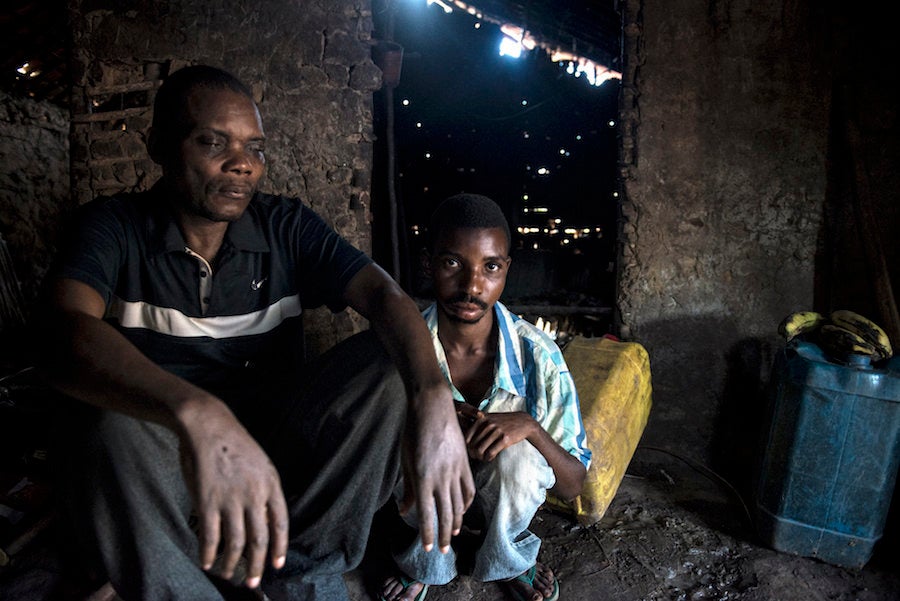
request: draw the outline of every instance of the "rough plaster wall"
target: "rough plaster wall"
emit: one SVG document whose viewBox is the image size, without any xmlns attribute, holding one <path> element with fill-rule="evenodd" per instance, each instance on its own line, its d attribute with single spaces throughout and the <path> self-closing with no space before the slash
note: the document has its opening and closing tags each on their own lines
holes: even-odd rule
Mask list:
<svg viewBox="0 0 900 601">
<path fill-rule="evenodd" d="M 372 20 L 369 0 L 239 0 L 116 2 L 109 0 L 73 0 L 69 3 L 75 25 L 74 164 L 87 166 L 75 172 L 75 191 L 80 203 L 102 193 L 125 189 L 146 189 L 160 175 L 143 148 L 154 93 L 164 74 L 187 64 L 209 64 L 230 70 L 252 87 L 262 114 L 267 135 L 268 172 L 263 190 L 301 197 L 356 246 L 368 251 L 371 240 L 369 202 L 372 156 L 372 92 L 381 85 L 381 73 L 369 57 Z M 307 320 L 311 351 L 316 353 L 362 327 L 357 315 L 317 310 Z"/>
<path fill-rule="evenodd" d="M 69 172 L 68 111 L 49 103 L 13 98 L 0 91 L 0 235 L 7 243 L 26 304 L 23 310 L 35 299 L 41 280 L 45 274 L 54 251 L 60 217 L 69 209 Z"/>
<path fill-rule="evenodd" d="M 625 194 L 621 243 L 619 307 L 623 335 L 643 343 L 651 355 L 655 403 L 644 441 L 675 440 L 692 457 L 715 451 L 717 437 L 748 428 L 743 412 L 762 404 L 762 382 L 767 376 L 778 323 L 788 312 L 812 306 L 814 261 L 825 192 L 829 81 L 816 58 L 822 33 L 809 2 L 785 0 L 671 0 L 664 3 L 629 0 L 626 4 L 626 79 L 622 95 L 623 138 L 622 171 Z"/>
</svg>

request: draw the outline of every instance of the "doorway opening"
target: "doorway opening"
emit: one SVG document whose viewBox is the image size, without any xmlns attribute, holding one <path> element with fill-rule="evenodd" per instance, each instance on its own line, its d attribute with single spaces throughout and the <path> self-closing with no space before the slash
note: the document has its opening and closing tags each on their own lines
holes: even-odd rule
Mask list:
<svg viewBox="0 0 900 601">
<path fill-rule="evenodd" d="M 528 25 L 490 16 L 462 3 L 419 0 L 387 1 L 373 6 L 377 37 L 402 47 L 402 66 L 396 86 L 388 84 L 375 95 L 376 136 L 373 187 L 373 254 L 414 297 L 428 299 L 429 290 L 418 265 L 430 214 L 443 199 L 460 191 L 487 195 L 501 206 L 512 228 L 512 264 L 502 302 L 532 320 L 565 322 L 568 329 L 593 336 L 608 332 L 615 292 L 618 212 L 618 117 L 620 80 L 615 77 L 618 57 L 607 58 L 609 74 L 572 52 L 578 48 L 559 47 L 554 52 L 534 45 Z M 550 14 L 530 14 L 531 29 L 546 32 L 574 16 L 556 9 L 555 22 L 540 22 Z M 608 47 L 619 47 L 620 29 L 616 26 Z"/>
</svg>

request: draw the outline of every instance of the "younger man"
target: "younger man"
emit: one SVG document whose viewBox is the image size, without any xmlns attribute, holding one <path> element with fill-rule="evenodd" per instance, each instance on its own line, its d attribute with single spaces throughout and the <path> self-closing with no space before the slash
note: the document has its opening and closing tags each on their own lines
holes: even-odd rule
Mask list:
<svg viewBox="0 0 900 601">
<path fill-rule="evenodd" d="M 575 388 L 558 346 L 540 330 L 509 312 L 499 301 L 510 264 L 510 232 L 500 207 L 487 197 L 462 193 L 444 201 L 432 215 L 430 255 L 423 261 L 434 288 L 436 302 L 423 311 L 440 365 L 453 392 L 476 484 L 476 498 L 465 516 L 465 524 L 480 530 L 483 540 L 476 554 L 472 577 L 480 581 L 502 581 L 513 599 L 535 601 L 558 599 L 559 585 L 550 568 L 536 562 L 541 540 L 527 529 L 548 490 L 568 500 L 580 493 L 592 455 L 587 447 Z M 418 540 L 394 557 L 402 576 L 387 579 L 381 595 L 387 601 L 422 601 L 429 585 L 444 585 L 456 576 L 455 553 L 424 553 Z M 407 515 L 407 522 L 414 527 L 413 515 Z"/>
</svg>

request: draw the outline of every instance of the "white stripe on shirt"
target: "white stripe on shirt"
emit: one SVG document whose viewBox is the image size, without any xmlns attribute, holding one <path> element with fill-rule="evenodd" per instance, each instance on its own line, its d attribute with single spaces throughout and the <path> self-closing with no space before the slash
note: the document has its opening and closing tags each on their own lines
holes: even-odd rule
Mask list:
<svg viewBox="0 0 900 601">
<path fill-rule="evenodd" d="M 107 310 L 106 317 L 116 319 L 122 327 L 147 329 L 159 333 L 183 338 L 204 337 L 220 339 L 261 334 L 271 331 L 288 318 L 299 316 L 302 312 L 299 294 L 283 298 L 263 309 L 249 313 L 231 316 L 191 317 L 175 309 L 162 307 L 139 301 L 126 301 L 114 297 Z"/>
</svg>

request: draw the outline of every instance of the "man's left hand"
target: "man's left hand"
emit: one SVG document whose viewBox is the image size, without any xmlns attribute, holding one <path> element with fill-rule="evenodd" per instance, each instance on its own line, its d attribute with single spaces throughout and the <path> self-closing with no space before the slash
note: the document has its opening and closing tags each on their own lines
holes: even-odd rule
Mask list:
<svg viewBox="0 0 900 601">
<path fill-rule="evenodd" d="M 415 502 L 418 513 L 420 534 L 425 550 L 429 551 L 433 548 L 435 515 L 438 523 L 437 542 L 442 553 L 449 551 L 451 537 L 460 531 L 464 514 L 474 498 L 475 490 L 462 433 L 452 412 L 452 398 L 447 398 L 444 403 L 412 403 L 413 407 L 431 406 L 429 411 L 411 413 L 407 420 L 407 434 L 404 438 L 403 463 L 405 491 L 400 505 L 401 513 L 406 513 Z M 449 389 L 444 388 L 431 394 L 443 394 L 449 397 Z"/>
<path fill-rule="evenodd" d="M 496 413 L 487 413 L 480 411 L 469 405 L 459 405 L 458 414 L 463 418 L 460 423 L 467 424 L 464 428 L 466 445 L 469 456 L 474 459 L 488 462 L 493 460 L 503 450 L 517 443 L 527 439 L 533 434 L 538 426 L 536 421 L 526 413 L 522 412 Z"/>
</svg>

